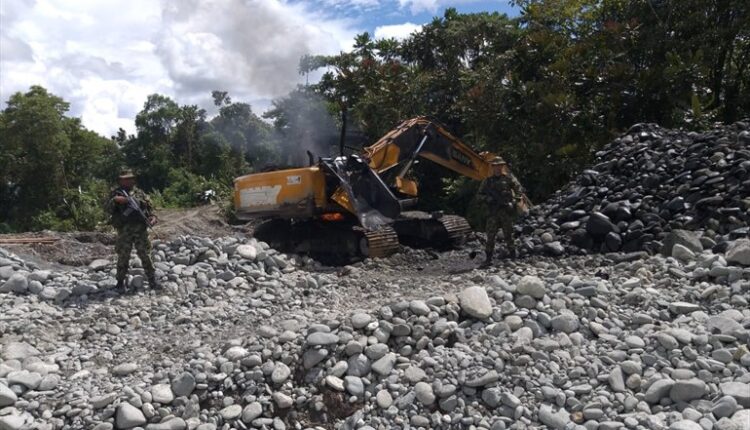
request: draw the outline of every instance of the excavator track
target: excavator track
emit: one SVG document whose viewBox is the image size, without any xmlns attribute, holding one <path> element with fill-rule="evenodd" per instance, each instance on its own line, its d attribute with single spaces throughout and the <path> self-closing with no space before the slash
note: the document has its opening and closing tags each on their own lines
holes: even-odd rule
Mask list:
<svg viewBox="0 0 750 430">
<path fill-rule="evenodd" d="M 460 247 L 465 243 L 469 233 L 473 230 L 466 219 L 460 216 L 454 215 L 444 215 L 438 220 L 444 227 L 447 233 L 449 242 L 451 247 Z"/>
<path fill-rule="evenodd" d="M 453 249 L 462 246 L 471 228 L 465 218 L 455 215 L 431 214 L 419 211 L 402 212 L 402 217 L 398 218 L 393 225 L 399 237 L 399 241 L 409 246 L 417 248 L 433 248 L 441 250 Z"/>
<path fill-rule="evenodd" d="M 366 243 L 367 249 L 362 251 L 364 256 L 371 258 L 378 258 L 387 257 L 398 251 L 399 247 L 399 242 L 397 233 L 392 227 L 384 226 L 379 229 L 372 231 L 365 231 L 363 232 Z"/>
<path fill-rule="evenodd" d="M 313 258 L 325 264 L 336 265 L 347 264 L 367 258 L 387 257 L 398 251 L 400 245 L 396 232 L 391 226 L 383 226 L 375 230 L 366 230 L 360 226 L 347 221 L 335 222 L 326 222 L 314 220 L 306 220 L 293 222 L 289 220 L 274 219 L 261 224 L 255 229 L 254 236 L 259 240 L 266 242 L 272 247 L 282 252 L 308 255 Z"/>
</svg>

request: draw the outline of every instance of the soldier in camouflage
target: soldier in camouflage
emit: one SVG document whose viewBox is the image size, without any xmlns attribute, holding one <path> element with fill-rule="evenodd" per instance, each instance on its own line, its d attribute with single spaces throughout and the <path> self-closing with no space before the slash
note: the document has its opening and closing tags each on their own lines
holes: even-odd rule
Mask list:
<svg viewBox="0 0 750 430">
<path fill-rule="evenodd" d="M 513 176 L 504 160 L 498 157 L 493 162 L 493 176 L 487 178 L 481 183 L 478 194 L 480 198 L 486 206 L 488 215 L 485 229 L 487 237 L 485 251 L 485 260 L 481 266 L 486 267 L 491 264 L 494 253 L 496 236 L 499 228 L 502 229 L 509 255 L 515 255 L 515 248 L 513 234 L 513 225 L 519 213 L 523 192 L 521 185 Z"/>
<path fill-rule="evenodd" d="M 106 210 L 111 216 L 111 223 L 117 232 L 115 251 L 117 255 L 117 289 L 127 290 L 126 279 L 131 251 L 134 246 L 137 254 L 141 261 L 151 289 L 159 289 L 160 285 L 157 281 L 154 267 L 151 257 L 151 245 L 148 234 L 148 228 L 156 223 L 156 218 L 153 214 L 153 208 L 147 195 L 141 190 L 135 187 L 135 177 L 131 171 L 125 169 L 118 178 L 118 187 L 112 191 L 106 205 Z M 128 196 L 132 197 L 141 209 L 143 216 L 129 207 Z"/>
</svg>

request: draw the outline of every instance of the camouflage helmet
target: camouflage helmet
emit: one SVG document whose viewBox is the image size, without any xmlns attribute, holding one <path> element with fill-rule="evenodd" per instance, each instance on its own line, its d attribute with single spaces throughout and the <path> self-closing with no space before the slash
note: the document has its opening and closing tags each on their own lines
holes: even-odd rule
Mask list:
<svg viewBox="0 0 750 430">
<path fill-rule="evenodd" d="M 499 156 L 495 156 L 490 160 L 490 164 L 495 165 L 507 165 L 507 163 L 503 158 Z"/>
<path fill-rule="evenodd" d="M 135 176 L 131 169 L 122 169 L 118 177 L 118 180 L 129 179 L 135 179 Z"/>
</svg>

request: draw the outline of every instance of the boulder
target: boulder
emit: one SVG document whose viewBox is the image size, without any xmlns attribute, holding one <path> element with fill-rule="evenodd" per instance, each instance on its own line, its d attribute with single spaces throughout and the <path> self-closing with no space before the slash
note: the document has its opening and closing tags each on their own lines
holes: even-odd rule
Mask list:
<svg viewBox="0 0 750 430">
<path fill-rule="evenodd" d="M 249 424 L 254 420 L 262 415 L 263 410 L 262 405 L 258 402 L 253 402 L 244 407 L 241 413 L 241 419 L 243 423 Z"/>
<path fill-rule="evenodd" d="M 562 409 L 554 411 L 550 405 L 542 404 L 539 409 L 538 416 L 540 421 L 551 429 L 558 430 L 563 430 L 570 421 L 570 414 L 566 410 Z"/>
<path fill-rule="evenodd" d="M 745 266 L 750 266 L 750 239 L 738 239 L 730 244 L 726 252 L 726 258 L 727 262 L 734 263 Z"/>
<path fill-rule="evenodd" d="M 40 351 L 35 348 L 27 343 L 23 342 L 12 342 L 4 346 L 0 355 L 4 360 L 17 360 L 22 361 L 27 358 L 40 355 Z"/>
<path fill-rule="evenodd" d="M 174 394 L 169 384 L 156 384 L 151 389 L 152 398 L 154 402 L 162 404 L 170 404 L 174 399 Z"/>
<path fill-rule="evenodd" d="M 2 383 L 0 383 L 0 407 L 9 406 L 13 406 L 17 400 L 17 395 L 8 387 Z"/>
<path fill-rule="evenodd" d="M 459 294 L 459 303 L 463 311 L 467 314 L 477 319 L 484 320 L 488 318 L 492 313 L 492 305 L 485 289 L 479 286 L 474 286 L 462 290 Z"/>
<path fill-rule="evenodd" d="M 235 251 L 240 257 L 246 260 L 251 261 L 255 261 L 258 255 L 257 250 L 253 245 L 248 244 L 238 245 Z"/>
<path fill-rule="evenodd" d="M 680 244 L 675 244 L 672 249 L 672 256 L 678 260 L 686 263 L 695 260 L 695 253 L 688 248 Z"/>
<path fill-rule="evenodd" d="M 719 387 L 722 393 L 726 396 L 730 396 L 734 398 L 737 402 L 737 403 L 745 408 L 750 408 L 750 383 L 737 382 L 729 382 L 721 383 Z"/>
<path fill-rule="evenodd" d="M 671 388 L 669 396 L 675 402 L 689 402 L 703 397 L 707 391 L 707 387 L 706 383 L 699 379 L 695 378 L 684 380 L 677 380 Z"/>
<path fill-rule="evenodd" d="M 538 276 L 527 275 L 522 277 L 518 284 L 517 289 L 517 293 L 530 296 L 536 299 L 542 299 L 546 293 L 546 288 L 544 283 Z"/>
<path fill-rule="evenodd" d="M 680 229 L 676 229 L 671 231 L 664 239 L 661 252 L 665 255 L 669 256 L 673 256 L 674 248 L 675 245 L 680 245 L 694 253 L 699 253 L 703 251 L 703 246 L 698 235 L 694 232 Z"/>
<path fill-rule="evenodd" d="M 129 403 L 125 402 L 119 405 L 117 409 L 115 421 L 116 427 L 119 429 L 129 429 L 144 425 L 147 421 L 142 411 L 136 408 Z"/>
<path fill-rule="evenodd" d="M 176 396 L 180 397 L 184 396 L 188 396 L 192 393 L 195 388 L 196 384 L 196 380 L 192 373 L 188 372 L 184 372 L 173 380 L 171 386 L 172 391 Z"/>
<path fill-rule="evenodd" d="M 590 213 L 586 226 L 586 231 L 589 235 L 598 240 L 602 240 L 611 232 L 619 233 L 619 229 L 611 221 L 609 217 L 600 212 L 594 212 Z"/>
<path fill-rule="evenodd" d="M 11 277 L 0 286 L 0 292 L 11 292 L 19 294 L 27 292 L 28 286 L 28 280 L 26 276 L 22 273 L 14 273 Z"/>
</svg>

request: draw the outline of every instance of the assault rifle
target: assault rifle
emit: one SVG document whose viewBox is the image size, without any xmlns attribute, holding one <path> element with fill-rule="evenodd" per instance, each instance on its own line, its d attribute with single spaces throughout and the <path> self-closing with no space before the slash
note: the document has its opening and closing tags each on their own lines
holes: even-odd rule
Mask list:
<svg viewBox="0 0 750 430">
<path fill-rule="evenodd" d="M 143 211 L 140 206 L 139 202 L 124 189 L 118 189 L 116 193 L 127 198 L 126 208 L 123 212 L 124 217 L 128 217 L 134 213 L 146 224 L 147 228 L 151 228 L 153 224 L 152 223 L 147 215 Z"/>
</svg>

